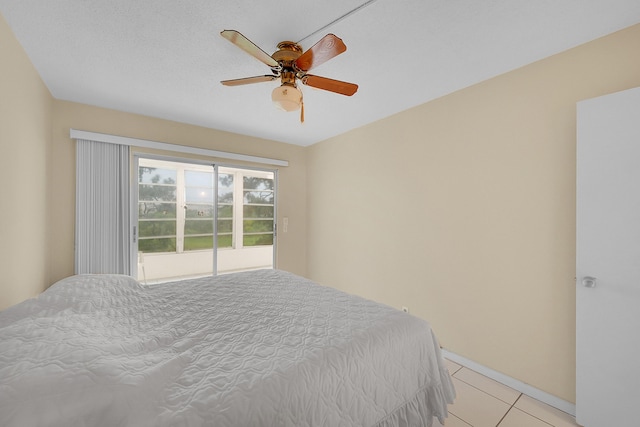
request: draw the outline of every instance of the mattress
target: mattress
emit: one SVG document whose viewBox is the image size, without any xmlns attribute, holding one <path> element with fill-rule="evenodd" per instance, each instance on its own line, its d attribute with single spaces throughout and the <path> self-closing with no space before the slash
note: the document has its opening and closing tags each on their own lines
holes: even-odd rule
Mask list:
<svg viewBox="0 0 640 427">
<path fill-rule="evenodd" d="M 395 309 L 315 283 L 301 277 L 279 270 L 262 270 L 148 286 L 124 275 L 78 275 L 61 280 L 37 297 L 0 312 L 0 426 L 332 426 L 431 426 L 434 417 L 443 420 L 455 393 L 437 342 L 429 323 Z"/>
</svg>

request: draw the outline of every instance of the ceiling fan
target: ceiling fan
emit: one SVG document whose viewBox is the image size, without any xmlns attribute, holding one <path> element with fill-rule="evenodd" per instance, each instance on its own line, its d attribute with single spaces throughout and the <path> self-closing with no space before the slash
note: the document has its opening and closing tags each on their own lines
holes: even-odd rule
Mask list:
<svg viewBox="0 0 640 427">
<path fill-rule="evenodd" d="M 301 121 L 304 122 L 304 107 L 301 90 L 296 86 L 298 80 L 304 84 L 313 87 L 348 96 L 352 95 L 358 90 L 358 85 L 350 83 L 313 75 L 306 73 L 311 69 L 346 51 L 346 46 L 341 39 L 329 33 L 304 53 L 299 43 L 284 41 L 277 45 L 278 49 L 273 55 L 269 55 L 239 32 L 234 30 L 223 30 L 220 35 L 229 41 L 271 68 L 272 74 L 252 77 L 220 81 L 224 86 L 234 86 L 264 82 L 280 79 L 282 84 L 272 92 L 272 100 L 277 107 L 285 111 L 294 111 L 301 108 Z"/>
</svg>

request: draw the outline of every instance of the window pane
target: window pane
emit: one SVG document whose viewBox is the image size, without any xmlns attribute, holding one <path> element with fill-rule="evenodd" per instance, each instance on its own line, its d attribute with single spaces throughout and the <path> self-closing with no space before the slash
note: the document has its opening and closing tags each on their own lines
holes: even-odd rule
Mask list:
<svg viewBox="0 0 640 427">
<path fill-rule="evenodd" d="M 274 205 L 274 195 L 273 191 L 249 191 L 244 193 L 244 204 L 269 204 Z"/>
<path fill-rule="evenodd" d="M 169 201 L 176 202 L 176 185 L 150 185 L 140 184 L 139 187 L 139 192 L 138 197 L 139 201 Z"/>
<path fill-rule="evenodd" d="M 196 187 L 213 188 L 213 173 L 211 172 L 195 171 L 185 170 L 185 185 L 188 187 Z"/>
<path fill-rule="evenodd" d="M 218 240 L 218 248 L 228 248 L 232 247 L 232 235 L 230 234 L 220 234 L 217 236 Z"/>
<path fill-rule="evenodd" d="M 233 206 L 231 205 L 218 205 L 218 218 L 232 218 L 233 214 Z"/>
<path fill-rule="evenodd" d="M 218 174 L 218 201 L 224 203 L 233 203 L 233 194 L 234 176 L 230 174 Z"/>
<path fill-rule="evenodd" d="M 213 248 L 213 234 L 208 236 L 185 237 L 184 242 L 184 251 L 199 250 L 205 250 L 209 249 L 209 250 Z"/>
<path fill-rule="evenodd" d="M 138 248 L 139 252 L 151 253 L 156 252 L 176 252 L 176 238 L 165 238 L 147 239 L 141 238 L 138 242 Z"/>
<path fill-rule="evenodd" d="M 187 187 L 185 190 L 185 197 L 187 203 L 204 203 L 213 204 L 213 188 L 197 187 Z"/>
<path fill-rule="evenodd" d="M 243 226 L 243 230 L 245 233 L 264 232 L 273 232 L 273 220 L 244 220 Z"/>
<path fill-rule="evenodd" d="M 213 234 L 213 220 L 205 220 L 191 219 L 185 221 L 185 229 L 184 231 L 185 235 L 204 234 Z"/>
<path fill-rule="evenodd" d="M 148 221 L 139 221 L 139 237 L 176 236 L 176 221 L 146 220 Z"/>
<path fill-rule="evenodd" d="M 243 182 L 245 190 L 273 190 L 273 179 L 253 177 L 249 176 L 244 176 Z"/>
<path fill-rule="evenodd" d="M 139 183 L 148 184 L 175 184 L 177 181 L 177 171 L 173 169 L 167 169 L 139 166 Z"/>
<path fill-rule="evenodd" d="M 243 242 L 243 246 L 252 246 L 273 245 L 273 233 L 268 234 L 254 235 L 244 235 Z"/>
<path fill-rule="evenodd" d="M 143 202 L 139 202 L 139 218 L 143 219 L 176 218 L 176 204 L 174 203 Z"/>
<path fill-rule="evenodd" d="M 217 225 L 218 230 L 217 228 L 218 233 L 231 233 L 232 231 L 233 221 L 230 219 L 219 219 Z"/>
<path fill-rule="evenodd" d="M 213 206 L 208 205 L 196 204 L 188 204 L 186 211 L 186 218 L 200 218 L 213 219 Z"/>
<path fill-rule="evenodd" d="M 244 205 L 243 209 L 244 213 L 244 218 L 248 219 L 259 218 L 266 218 L 273 219 L 274 215 L 274 206 L 262 206 Z"/>
</svg>

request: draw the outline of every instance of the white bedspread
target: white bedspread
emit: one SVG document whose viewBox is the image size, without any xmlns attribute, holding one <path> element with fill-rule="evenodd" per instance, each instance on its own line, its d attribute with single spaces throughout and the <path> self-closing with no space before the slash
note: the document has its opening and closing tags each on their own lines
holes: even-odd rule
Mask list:
<svg viewBox="0 0 640 427">
<path fill-rule="evenodd" d="M 455 394 L 429 323 L 389 307 L 346 294 L 282 271 L 263 270 L 147 287 L 124 275 L 81 275 L 62 280 L 36 298 L 0 312 L 0 426 L 245 426 L 431 426 L 432 416 L 446 417 L 446 404 Z"/>
</svg>

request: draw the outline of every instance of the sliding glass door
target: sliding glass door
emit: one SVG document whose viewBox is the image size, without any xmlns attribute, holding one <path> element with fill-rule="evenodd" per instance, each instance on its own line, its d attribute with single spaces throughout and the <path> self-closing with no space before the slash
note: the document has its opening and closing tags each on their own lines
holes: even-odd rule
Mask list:
<svg viewBox="0 0 640 427">
<path fill-rule="evenodd" d="M 138 279 L 144 282 L 151 283 L 261 268 L 274 268 L 275 226 L 275 171 L 270 171 L 216 166 L 182 161 L 142 157 L 136 157 L 137 183 L 135 190 L 137 211 L 134 248 L 137 248 Z"/>
<path fill-rule="evenodd" d="M 217 173 L 217 272 L 221 274 L 230 272 L 261 268 L 274 268 L 275 221 L 275 172 L 269 171 L 228 167 L 216 167 Z"/>
</svg>

